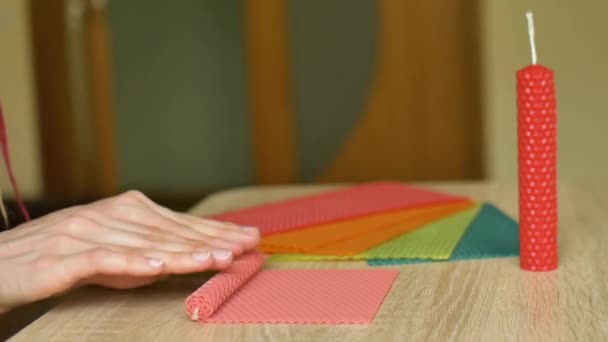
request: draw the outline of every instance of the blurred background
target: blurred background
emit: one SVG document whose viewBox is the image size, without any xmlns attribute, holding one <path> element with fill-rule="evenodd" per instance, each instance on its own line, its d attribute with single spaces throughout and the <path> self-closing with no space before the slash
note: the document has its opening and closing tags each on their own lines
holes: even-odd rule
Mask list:
<svg viewBox="0 0 608 342">
<path fill-rule="evenodd" d="M 570 2 L 509 0 L 213 0 L 143 1 L 123 0 L 0 0 L 0 99 L 6 115 L 14 167 L 22 191 L 35 214 L 137 188 L 162 204 L 182 211 L 213 191 L 247 185 L 334 182 L 355 182 L 388 179 L 408 181 L 488 181 L 513 182 L 517 176 L 515 71 L 531 63 L 524 11 L 534 10 L 539 61 L 556 71 L 559 124 L 559 176 L 562 181 L 599 178 L 608 172 L 608 158 L 602 157 L 607 140 L 605 130 L 608 125 L 604 92 L 608 71 L 608 46 L 605 42 L 607 1 L 597 0 Z M 12 198 L 4 171 L 1 179 L 5 197 Z"/>
</svg>

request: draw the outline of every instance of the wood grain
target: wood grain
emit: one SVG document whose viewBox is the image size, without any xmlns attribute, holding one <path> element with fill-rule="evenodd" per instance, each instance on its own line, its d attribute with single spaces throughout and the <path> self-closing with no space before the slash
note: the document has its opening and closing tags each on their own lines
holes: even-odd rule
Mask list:
<svg viewBox="0 0 608 342">
<path fill-rule="evenodd" d="M 208 275 L 177 277 L 144 289 L 128 291 L 115 291 L 103 289 L 84 289 L 70 295 L 67 300 L 14 337 L 14 341 L 44 340 L 49 341 L 91 340 L 102 341 L 132 340 L 163 341 L 170 340 L 183 341 L 206 340 L 231 341 L 333 341 L 337 340 L 358 341 L 449 341 L 543 341 L 608 340 L 608 251 L 608 184 L 578 183 L 560 186 L 560 268 L 553 273 L 530 273 L 519 270 L 518 258 L 490 259 L 400 266 L 401 273 L 372 324 L 368 326 L 278 325 L 267 324 L 247 325 L 208 325 L 193 323 L 184 315 L 184 299 L 207 279 Z M 329 189 L 325 187 L 276 187 L 227 191 L 216 195 L 191 209 L 195 214 L 206 214 Z M 517 218 L 517 184 L 424 184 L 433 188 L 471 196 L 478 200 L 489 200 Z M 368 267 L 363 263 L 327 262 L 323 263 L 283 263 L 267 265 L 271 267 L 341 268 Z"/>
</svg>

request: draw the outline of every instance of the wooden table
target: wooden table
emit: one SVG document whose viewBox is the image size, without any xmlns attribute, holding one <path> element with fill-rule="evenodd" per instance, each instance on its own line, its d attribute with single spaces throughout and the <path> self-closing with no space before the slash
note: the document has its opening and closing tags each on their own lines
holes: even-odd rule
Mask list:
<svg viewBox="0 0 608 342">
<path fill-rule="evenodd" d="M 147 341 L 186 341 L 193 340 L 236 341 L 240 340 L 287 341 L 357 341 L 454 340 L 477 341 L 522 340 L 528 341 L 554 340 L 608 340 L 608 186 L 590 183 L 560 186 L 560 269 L 550 273 L 532 273 L 521 271 L 516 258 L 424 264 L 404 265 L 396 282 L 372 324 L 368 326 L 278 325 L 205 325 L 191 322 L 184 313 L 184 300 L 191 292 L 202 284 L 208 276 L 177 277 L 143 289 L 124 291 L 89 288 L 71 293 L 65 301 L 16 335 L 13 341 L 68 341 L 72 340 Z M 250 188 L 218 193 L 191 209 L 195 214 L 206 214 L 329 189 L 325 187 L 288 187 Z M 425 185 L 433 188 L 471 196 L 479 200 L 489 200 L 517 218 L 517 193 L 515 185 L 469 184 Z M 338 262 L 334 263 L 300 263 L 271 265 L 267 267 L 295 267 L 328 268 L 368 267 L 363 263 Z"/>
</svg>

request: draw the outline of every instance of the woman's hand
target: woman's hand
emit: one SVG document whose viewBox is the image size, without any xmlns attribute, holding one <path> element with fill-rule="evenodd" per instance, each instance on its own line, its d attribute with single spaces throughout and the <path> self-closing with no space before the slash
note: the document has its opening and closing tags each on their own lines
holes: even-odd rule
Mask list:
<svg viewBox="0 0 608 342">
<path fill-rule="evenodd" d="M 29 222 L 12 230 L 0 233 L 0 313 L 16 306 L 55 295 L 82 284 L 95 284 L 115 288 L 131 288 L 150 284 L 170 274 L 182 274 L 214 269 L 222 269 L 230 265 L 234 257 L 256 247 L 260 239 L 258 230 L 254 228 L 244 228 L 231 224 L 207 220 L 175 212 L 158 205 L 139 192 L 132 191 L 84 206 L 68 208 Z"/>
</svg>

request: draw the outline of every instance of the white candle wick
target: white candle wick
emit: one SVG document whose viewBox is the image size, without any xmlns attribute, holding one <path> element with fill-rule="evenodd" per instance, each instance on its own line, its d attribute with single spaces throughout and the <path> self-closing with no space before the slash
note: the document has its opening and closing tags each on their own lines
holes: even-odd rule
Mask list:
<svg viewBox="0 0 608 342">
<path fill-rule="evenodd" d="M 537 57 L 535 41 L 535 33 L 534 28 L 533 15 L 531 11 L 527 11 L 526 14 L 528 25 L 528 32 L 530 44 L 532 64 L 535 65 L 537 64 Z"/>
</svg>

